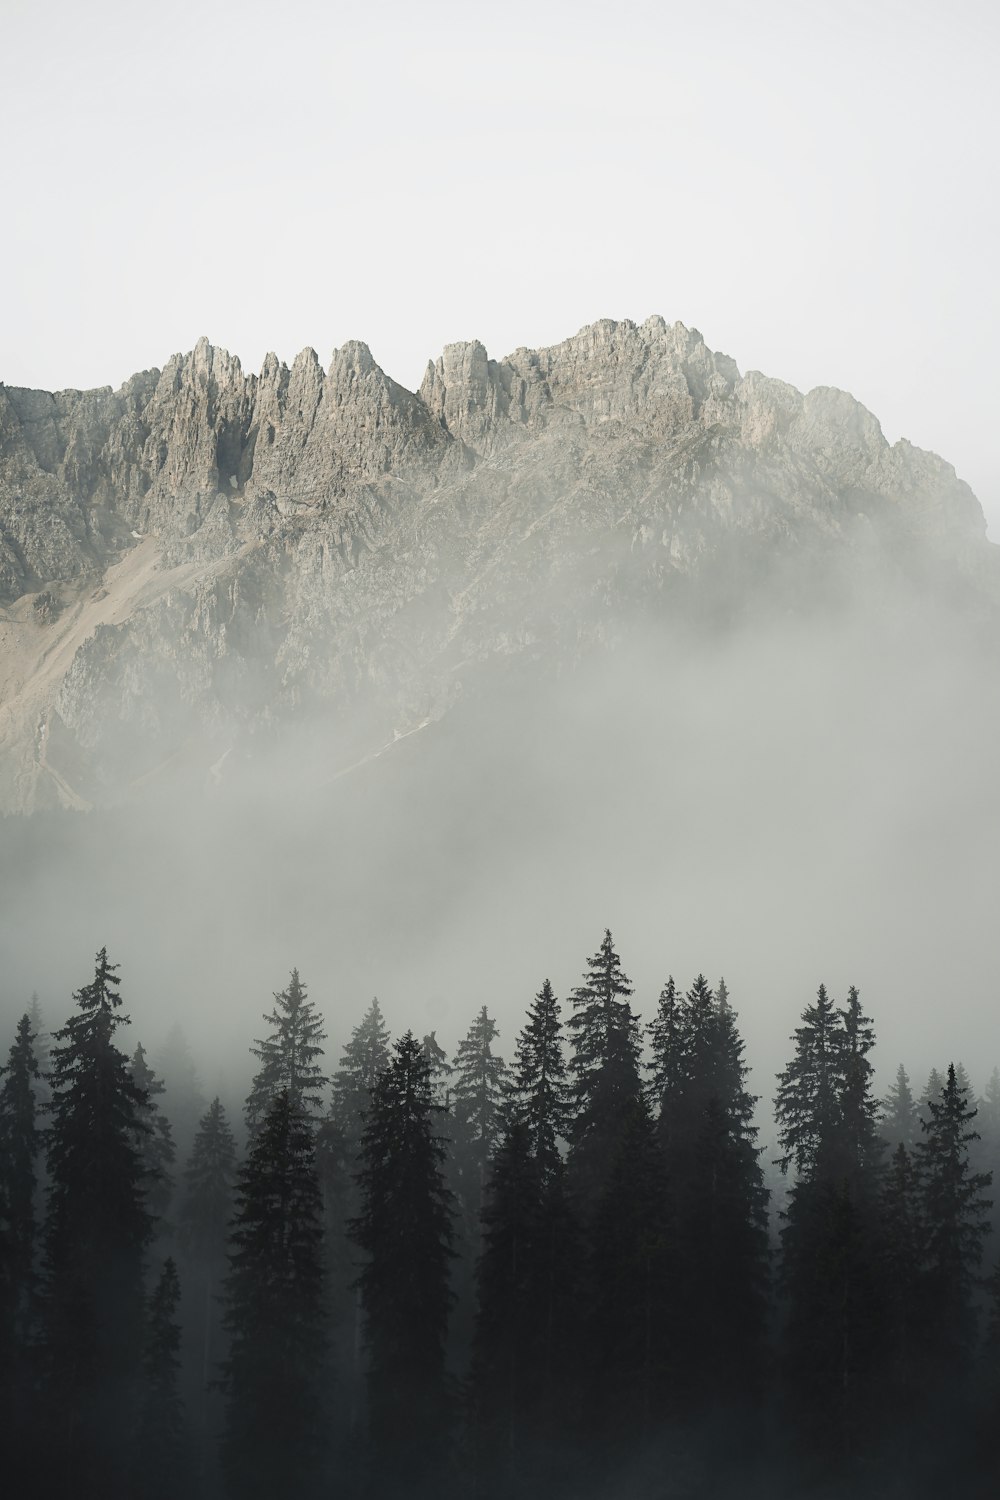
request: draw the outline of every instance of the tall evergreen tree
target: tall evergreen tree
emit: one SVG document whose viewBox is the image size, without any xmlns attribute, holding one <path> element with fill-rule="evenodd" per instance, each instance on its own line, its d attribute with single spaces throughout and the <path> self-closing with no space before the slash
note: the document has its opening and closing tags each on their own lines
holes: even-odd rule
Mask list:
<svg viewBox="0 0 1000 1500">
<path fill-rule="evenodd" d="M 920 1132 L 920 1120 L 919 1107 L 911 1089 L 909 1077 L 904 1066 L 900 1063 L 893 1083 L 882 1102 L 880 1132 L 884 1141 L 894 1150 L 901 1144 L 911 1153 Z"/>
<path fill-rule="evenodd" d="M 322 1472 L 327 1415 L 322 1390 L 322 1365 L 325 1346 L 322 1251 L 322 1212 L 316 1168 L 314 1132 L 285 1088 L 275 1095 L 251 1142 L 248 1158 L 239 1175 L 225 1290 L 225 1326 L 230 1338 L 229 1354 L 223 1369 L 228 1402 L 223 1460 L 230 1491 L 239 1500 L 305 1491 L 317 1484 Z"/>
<path fill-rule="evenodd" d="M 912 1157 L 905 1143 L 899 1140 L 883 1178 L 881 1200 L 882 1231 L 885 1359 L 887 1392 L 893 1416 L 903 1416 L 912 1411 L 915 1396 L 922 1384 L 918 1342 L 920 1319 L 919 1297 L 923 1242 L 917 1177 Z"/>
<path fill-rule="evenodd" d="M 559 1142 L 568 1138 L 571 1102 L 562 1043 L 561 1008 L 547 977 L 529 1009 L 526 1025 L 519 1034 L 511 1076 L 510 1110 L 513 1118 L 526 1126 L 533 1156 L 544 1182 L 548 1182 L 561 1170 L 562 1160 Z"/>
<path fill-rule="evenodd" d="M 438 1493 L 447 1441 L 449 1406 L 445 1351 L 450 1295 L 449 1284 L 453 1208 L 444 1177 L 445 1149 L 433 1126 L 435 1109 L 430 1066 L 420 1045 L 409 1031 L 394 1046 L 389 1066 L 376 1081 L 363 1137 L 359 1184 L 363 1202 L 351 1234 L 367 1258 L 359 1275 L 368 1359 L 370 1445 L 380 1493 L 388 1496 Z"/>
<path fill-rule="evenodd" d="M 569 1161 L 572 1185 L 585 1212 L 593 1211 L 609 1178 L 627 1128 L 634 1117 L 634 1105 L 642 1090 L 639 1073 L 640 1059 L 639 1023 L 629 1003 L 633 991 L 615 948 L 610 930 L 606 930 L 599 951 L 590 959 L 582 984 L 570 995 L 574 1011 L 568 1023 L 573 1046 L 571 1069 L 574 1092 L 574 1108 Z"/>
<path fill-rule="evenodd" d="M 627 1107 L 613 1162 L 596 1205 L 591 1227 L 590 1307 L 586 1331 L 586 1385 L 583 1408 L 587 1429 L 615 1454 L 649 1438 L 666 1417 L 670 1393 L 671 1321 L 670 1317 L 671 1225 L 662 1158 L 644 1096 L 637 1092 Z"/>
<path fill-rule="evenodd" d="M 322 1092 L 328 1081 L 321 1068 L 322 1043 L 326 1038 L 322 1018 L 309 998 L 297 970 L 293 968 L 287 988 L 274 996 L 275 1006 L 264 1018 L 271 1026 L 271 1035 L 256 1041 L 250 1050 L 260 1063 L 246 1103 L 246 1120 L 251 1133 L 257 1130 L 272 1103 L 282 1091 L 288 1092 L 291 1110 L 310 1119 L 318 1118 L 322 1103 Z"/>
<path fill-rule="evenodd" d="M 775 1116 L 779 1131 L 779 1142 L 784 1152 L 778 1162 L 783 1172 L 793 1163 L 799 1177 L 808 1179 L 829 1168 L 838 1152 L 840 1143 L 840 1093 L 842 1077 L 842 1036 L 835 1006 L 822 983 L 817 993 L 816 1003 L 804 1008 L 801 1025 L 794 1032 L 795 1056 L 778 1076 L 778 1089 L 775 1101 Z"/>
<path fill-rule="evenodd" d="M 389 1032 L 376 997 L 343 1048 L 340 1064 L 332 1079 L 331 1106 L 317 1133 L 317 1156 L 323 1200 L 327 1265 L 327 1287 L 336 1369 L 336 1379 L 349 1433 L 358 1429 L 363 1396 L 362 1340 L 360 1291 L 356 1283 L 358 1250 L 349 1239 L 348 1226 L 358 1213 L 360 1204 L 355 1178 L 360 1164 L 361 1140 L 375 1082 L 390 1062 Z"/>
<path fill-rule="evenodd" d="M 11 1433 L 23 1432 L 33 1419 L 36 1264 L 36 1165 L 41 1137 L 36 1124 L 36 1089 L 39 1071 L 35 1053 L 35 1036 L 28 1013 L 19 1022 L 6 1069 L 0 1069 L 0 1292 L 0 1403 Z M 32 1472 L 31 1455 L 23 1442 L 8 1444 L 4 1474 L 14 1493 L 28 1493 L 38 1474 Z"/>
<path fill-rule="evenodd" d="M 477 1267 L 478 1306 L 472 1365 L 473 1423 L 477 1487 L 498 1495 L 523 1494 L 533 1483 L 537 1461 L 538 1421 L 544 1402 L 544 1339 L 546 1306 L 544 1272 L 542 1175 L 529 1125 L 523 1120 L 512 1124 L 495 1155 L 483 1217 L 483 1248 Z"/>
<path fill-rule="evenodd" d="M 651 1053 L 648 1095 L 652 1111 L 659 1122 L 661 1136 L 668 1133 L 671 1110 L 679 1096 L 685 1075 L 687 1039 L 683 1013 L 683 999 L 671 974 L 667 980 L 659 996 L 656 1013 L 647 1028 Z"/>
<path fill-rule="evenodd" d="M 987 1258 L 993 1260 L 1000 1252 L 1000 1069 L 994 1068 L 981 1096 L 977 1102 L 976 1129 L 981 1139 L 970 1147 L 970 1160 L 975 1171 L 991 1174 L 993 1205 L 991 1215 L 991 1238 L 987 1243 Z"/>
<path fill-rule="evenodd" d="M 782 1237 L 782 1278 L 786 1299 L 785 1351 L 789 1393 L 799 1410 L 800 1425 L 829 1464 L 853 1467 L 874 1438 L 881 1316 L 878 1149 L 869 1055 L 875 1036 L 853 988 L 846 1007 L 838 1011 L 821 985 L 815 1004 L 807 1007 L 795 1036 L 796 1054 L 779 1077 L 775 1107 L 783 1171 L 794 1161 L 797 1176 L 789 1194 Z"/>
<path fill-rule="evenodd" d="M 947 1361 L 950 1379 L 970 1367 L 976 1333 L 973 1290 L 989 1225 L 989 1175 L 971 1171 L 969 1145 L 978 1138 L 972 1126 L 976 1113 L 968 1101 L 969 1088 L 958 1083 L 955 1065 L 949 1065 L 944 1084 L 937 1098 L 927 1098 L 928 1120 L 924 1121 L 924 1137 L 915 1147 L 925 1238 L 921 1319 L 928 1353 L 935 1363 Z"/>
<path fill-rule="evenodd" d="M 428 1067 L 435 1104 L 445 1110 L 450 1109 L 451 1101 L 451 1080 L 454 1070 L 447 1057 L 446 1051 L 437 1040 L 435 1031 L 433 1030 L 422 1038 L 422 1048 Z"/>
<path fill-rule="evenodd" d="M 918 1102 L 919 1121 L 922 1129 L 925 1122 L 929 1123 L 931 1116 L 929 1105 L 930 1100 L 937 1100 L 945 1083 L 945 1078 L 936 1067 L 931 1069 Z M 918 1130 L 914 1145 L 921 1138 Z"/>
<path fill-rule="evenodd" d="M 233 1212 L 237 1167 L 235 1142 L 219 1097 L 215 1098 L 202 1118 L 184 1174 L 178 1213 L 178 1239 L 185 1262 L 185 1274 L 190 1290 L 188 1321 L 197 1351 L 198 1427 L 202 1448 L 206 1445 L 212 1387 L 221 1334 L 219 1292 L 225 1270 L 228 1227 Z"/>
<path fill-rule="evenodd" d="M 541 1152 L 535 1117 L 514 1112 L 493 1158 L 483 1217 L 483 1244 L 476 1270 L 477 1312 L 472 1351 L 472 1393 L 477 1487 L 500 1496 L 537 1491 L 544 1495 L 566 1484 L 566 1459 L 579 1437 L 576 1407 L 583 1342 L 581 1324 L 581 1240 L 564 1191 L 562 1162 L 547 1163 L 544 1132 Z"/>
<path fill-rule="evenodd" d="M 458 1173 L 458 1186 L 469 1243 L 478 1244 L 481 1211 L 490 1164 L 500 1133 L 507 1072 L 503 1059 L 491 1050 L 499 1030 L 484 1005 L 473 1021 L 466 1036 L 460 1044 L 453 1063 L 454 1082 L 452 1091 L 453 1109 L 454 1154 Z"/>
<path fill-rule="evenodd" d="M 6 1068 L 0 1071 L 0 1215 L 4 1221 L 5 1256 L 10 1282 L 11 1335 L 21 1345 L 26 1341 L 34 1280 L 36 1248 L 35 1196 L 40 1134 L 36 1120 L 35 1090 L 39 1074 L 31 1017 L 27 1012 L 19 1021 Z"/>
<path fill-rule="evenodd" d="M 126 1056 L 115 1044 L 116 1031 L 129 1021 L 122 1012 L 117 970 L 103 948 L 97 955 L 94 979 L 75 994 L 77 1010 L 53 1037 L 51 1123 L 48 1133 L 49 1202 L 45 1236 L 44 1286 L 46 1389 L 51 1408 L 60 1410 L 61 1420 L 50 1432 L 51 1481 L 79 1492 L 120 1493 L 128 1483 L 130 1464 L 122 1434 L 133 1430 L 142 1344 L 144 1254 L 152 1234 L 152 1219 L 146 1202 L 142 1156 L 136 1142 L 144 1127 L 145 1095 L 132 1078 Z"/>
<path fill-rule="evenodd" d="M 339 1066 L 332 1079 L 332 1097 L 330 1112 L 339 1125 L 347 1141 L 359 1145 L 365 1115 L 369 1106 L 371 1091 L 379 1075 L 388 1065 L 390 1057 L 390 1042 L 389 1033 L 376 996 L 344 1047 Z"/>
<path fill-rule="evenodd" d="M 148 1064 L 144 1047 L 138 1043 L 131 1061 L 132 1078 L 146 1098 L 141 1112 L 142 1126 L 137 1132 L 136 1144 L 142 1156 L 148 1206 L 159 1222 L 160 1232 L 173 1195 L 173 1169 L 175 1150 L 170 1123 L 157 1104 L 157 1100 L 164 1092 L 164 1085 Z"/>
<path fill-rule="evenodd" d="M 175 1263 L 169 1256 L 163 1265 L 154 1290 L 148 1301 L 144 1354 L 138 1449 L 134 1493 L 146 1500 L 175 1500 L 185 1481 L 183 1409 L 178 1386 L 180 1366 L 181 1327 L 178 1318 L 180 1283 Z"/>
<path fill-rule="evenodd" d="M 676 1388 L 685 1406 L 695 1408 L 747 1396 L 758 1389 L 765 1334 L 768 1273 L 767 1200 L 753 1120 L 757 1099 L 746 1089 L 745 1049 L 723 980 L 714 994 L 702 974 L 681 1000 L 671 979 L 661 994 L 657 1016 L 650 1029 L 653 1045 L 653 1097 L 658 1100 L 658 1132 L 673 1212 L 671 1275 L 675 1300 L 670 1321 Z"/>
</svg>

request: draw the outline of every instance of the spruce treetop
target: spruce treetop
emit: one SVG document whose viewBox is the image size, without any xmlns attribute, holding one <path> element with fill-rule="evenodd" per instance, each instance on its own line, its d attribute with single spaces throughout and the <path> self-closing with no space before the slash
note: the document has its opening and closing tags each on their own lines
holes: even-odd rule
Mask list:
<svg viewBox="0 0 1000 1500">
<path fill-rule="evenodd" d="M 485 1004 L 477 1014 L 456 1053 L 453 1064 L 455 1079 L 453 1087 L 454 1112 L 473 1140 L 492 1144 L 496 1135 L 499 1111 L 503 1101 L 507 1071 L 503 1058 L 493 1053 L 492 1046 L 499 1033 L 496 1021 L 490 1017 Z"/>
<path fill-rule="evenodd" d="M 197 1254 L 210 1258 L 221 1254 L 231 1213 L 237 1169 L 235 1141 L 220 1100 L 216 1095 L 200 1122 L 185 1173 L 185 1192 L 179 1211 L 182 1240 Z"/>
<path fill-rule="evenodd" d="M 331 1115 L 349 1140 L 357 1136 L 361 1127 L 361 1118 L 368 1107 L 370 1093 L 378 1076 L 388 1064 L 390 1053 L 390 1036 L 376 996 L 371 1003 L 359 1025 L 354 1028 L 342 1052 L 340 1065 L 332 1079 Z"/>
<path fill-rule="evenodd" d="M 560 1169 L 561 1162 L 559 1140 L 568 1137 L 570 1117 L 570 1098 L 562 1039 L 561 1008 L 547 977 L 529 1009 L 526 1025 L 519 1034 L 512 1071 L 510 1120 L 524 1123 L 531 1151 L 545 1181 Z"/>
<path fill-rule="evenodd" d="M 909 1153 L 912 1149 L 919 1130 L 919 1110 L 910 1085 L 910 1080 L 904 1065 L 900 1062 L 893 1082 L 881 1104 L 881 1134 L 892 1148 L 902 1143 Z"/>
<path fill-rule="evenodd" d="M 633 1070 L 637 1077 L 640 1057 L 639 1024 L 629 1003 L 633 990 L 614 945 L 610 929 L 606 929 L 600 948 L 589 960 L 582 984 L 573 991 L 570 998 L 574 1010 L 568 1022 L 574 1050 L 571 1067 L 577 1078 L 577 1088 L 586 1092 L 588 1075 L 613 1063 L 625 1071 Z"/>
<path fill-rule="evenodd" d="M 322 1092 L 328 1081 L 320 1066 L 326 1034 L 323 1028 L 323 1019 L 309 999 L 297 969 L 293 969 L 286 989 L 275 994 L 275 1006 L 263 1018 L 271 1025 L 271 1035 L 256 1041 L 250 1050 L 260 1063 L 246 1103 L 246 1120 L 251 1134 L 258 1128 L 278 1093 L 287 1092 L 290 1108 L 311 1119 L 318 1118 L 322 1104 Z"/>
<path fill-rule="evenodd" d="M 973 1272 L 981 1258 L 983 1242 L 989 1231 L 988 1212 L 992 1202 L 984 1195 L 991 1184 L 991 1173 L 975 1173 L 969 1167 L 969 1146 L 980 1138 L 972 1125 L 977 1112 L 969 1103 L 969 1086 L 960 1084 L 954 1064 L 949 1064 L 944 1083 L 936 1098 L 927 1097 L 928 1118 L 922 1121 L 924 1136 L 914 1147 L 928 1233 L 928 1260 L 953 1274 L 964 1289 L 971 1288 Z"/>
</svg>

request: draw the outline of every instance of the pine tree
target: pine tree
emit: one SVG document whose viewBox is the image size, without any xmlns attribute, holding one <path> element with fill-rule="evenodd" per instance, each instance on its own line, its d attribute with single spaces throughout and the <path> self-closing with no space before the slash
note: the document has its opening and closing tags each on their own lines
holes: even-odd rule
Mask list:
<svg viewBox="0 0 1000 1500">
<path fill-rule="evenodd" d="M 142 1110 L 142 1126 L 136 1134 L 136 1144 L 142 1156 L 146 1187 L 147 1202 L 150 1210 L 159 1222 L 158 1229 L 162 1234 L 164 1227 L 163 1223 L 173 1195 L 173 1180 L 172 1171 L 175 1158 L 175 1150 L 170 1123 L 155 1102 L 164 1092 L 164 1086 L 147 1062 L 145 1050 L 140 1043 L 136 1048 L 131 1061 L 131 1071 L 134 1082 L 144 1095 L 146 1101 Z"/>
<path fill-rule="evenodd" d="M 881 1199 L 882 1249 L 884 1258 L 883 1293 L 885 1300 L 884 1328 L 886 1379 L 889 1395 L 897 1413 L 903 1414 L 911 1410 L 914 1398 L 922 1383 L 918 1353 L 920 1276 L 922 1265 L 922 1230 L 917 1178 L 913 1160 L 904 1142 L 899 1140 L 883 1179 Z"/>
<path fill-rule="evenodd" d="M 849 988 L 847 1005 L 839 1011 L 842 1028 L 842 1081 L 840 1090 L 841 1142 L 845 1168 L 856 1184 L 874 1190 L 877 1171 L 881 1161 L 881 1147 L 877 1131 L 878 1103 L 873 1094 L 874 1069 L 868 1057 L 876 1042 L 871 1019 L 864 1015 L 857 988 Z"/>
<path fill-rule="evenodd" d="M 970 1160 L 975 1171 L 991 1174 L 993 1186 L 993 1206 L 991 1216 L 991 1237 L 988 1243 L 987 1257 L 992 1261 L 1000 1252 L 1000 1069 L 994 1068 L 977 1105 L 976 1129 L 981 1139 L 970 1147 Z"/>
<path fill-rule="evenodd" d="M 570 996 L 574 1011 L 568 1023 L 574 1050 L 570 1066 L 574 1085 L 574 1110 L 569 1159 L 572 1187 L 586 1213 L 596 1206 L 607 1182 L 629 1122 L 634 1119 L 634 1105 L 642 1090 L 639 1073 L 640 1055 L 639 1023 L 628 1001 L 633 992 L 614 947 L 610 930 L 606 930 L 600 949 L 589 961 L 583 983 Z"/>
<path fill-rule="evenodd" d="M 344 1048 L 339 1068 L 333 1076 L 330 1113 L 339 1125 L 347 1141 L 353 1145 L 360 1142 L 364 1118 L 369 1106 L 371 1091 L 378 1076 L 388 1065 L 390 1057 L 390 1037 L 376 996 Z"/>
<path fill-rule="evenodd" d="M 946 1361 L 952 1380 L 970 1365 L 976 1332 L 972 1294 L 988 1228 L 990 1201 L 984 1196 L 991 1183 L 989 1175 L 971 1171 L 968 1146 L 978 1138 L 971 1124 L 977 1112 L 969 1105 L 967 1086 L 959 1085 L 955 1065 L 950 1065 L 938 1098 L 927 1098 L 928 1119 L 923 1122 L 924 1136 L 915 1149 L 925 1240 L 921 1318 L 929 1357 L 940 1367 Z"/>
<path fill-rule="evenodd" d="M 445 1110 L 450 1109 L 451 1101 L 451 1078 L 454 1070 L 447 1058 L 446 1050 L 437 1041 L 436 1034 L 433 1030 L 422 1038 L 422 1048 L 428 1067 L 435 1104 Z"/>
<path fill-rule="evenodd" d="M 40 1137 L 36 1122 L 36 1089 L 39 1071 L 35 1053 L 35 1036 L 28 1013 L 19 1021 L 6 1069 L 0 1069 L 0 1298 L 0 1403 L 11 1433 L 22 1432 L 33 1421 L 36 1266 L 36 1225 L 35 1221 L 36 1167 Z M 33 1477 L 30 1453 L 23 1443 L 9 1443 L 4 1472 L 12 1493 L 29 1493 Z"/>
<path fill-rule="evenodd" d="M 326 1419 L 321 1380 L 325 1345 L 322 1254 L 322 1216 L 312 1128 L 285 1088 L 279 1091 L 260 1122 L 238 1181 L 225 1290 L 225 1325 L 231 1345 L 223 1370 L 228 1402 L 223 1457 L 230 1492 L 240 1500 L 305 1491 L 317 1483 L 322 1470 Z"/>
<path fill-rule="evenodd" d="M 319 1117 L 323 1091 L 328 1081 L 318 1060 L 323 1056 L 322 1042 L 326 1039 L 322 1018 L 309 998 L 296 968 L 292 970 L 288 987 L 274 996 L 276 1005 L 264 1019 L 271 1025 L 271 1036 L 257 1040 L 250 1050 L 260 1063 L 246 1103 L 247 1126 L 251 1134 L 256 1131 L 275 1098 L 283 1091 L 287 1091 L 292 1111 L 311 1119 Z"/>
<path fill-rule="evenodd" d="M 820 984 L 815 1005 L 806 1006 L 801 1023 L 794 1033 L 795 1055 L 778 1078 L 778 1090 L 775 1101 L 775 1116 L 779 1131 L 779 1141 L 785 1153 L 778 1162 L 783 1172 L 793 1163 L 799 1177 L 808 1179 L 831 1167 L 840 1145 L 840 1104 L 842 1037 L 836 1009 L 824 986 Z"/>
<path fill-rule="evenodd" d="M 651 1075 L 647 1091 L 652 1112 L 659 1123 L 661 1136 L 668 1135 L 672 1109 L 679 1097 L 686 1070 L 686 1051 L 687 1043 L 683 1012 L 683 1001 L 671 974 L 659 995 L 656 1014 L 647 1028 L 651 1054 L 650 1071 Z"/>
<path fill-rule="evenodd" d="M 484 1005 L 472 1023 L 456 1054 L 453 1065 L 454 1083 L 452 1091 L 453 1111 L 454 1154 L 458 1173 L 458 1187 L 467 1236 L 471 1244 L 479 1242 L 481 1210 L 490 1163 L 500 1133 L 507 1072 L 503 1059 L 491 1051 L 498 1034 L 497 1026 Z"/>
<path fill-rule="evenodd" d="M 364 1133 L 358 1182 L 362 1197 L 361 1211 L 350 1230 L 367 1259 L 359 1275 L 368 1361 L 370 1443 L 380 1493 L 390 1496 L 437 1492 L 446 1448 L 449 1414 L 445 1351 L 450 1296 L 449 1283 L 453 1208 L 444 1177 L 444 1146 L 435 1131 L 431 1069 L 420 1045 L 409 1031 L 394 1046 L 389 1067 L 376 1079 Z"/>
<path fill-rule="evenodd" d="M 178 1319 L 180 1284 L 176 1266 L 172 1258 L 167 1258 L 148 1302 L 144 1352 L 138 1450 L 134 1493 L 146 1500 L 174 1500 L 182 1488 L 184 1479 L 184 1447 L 183 1410 L 178 1388 L 180 1365 L 181 1328 Z"/>
<path fill-rule="evenodd" d="M 946 1081 L 937 1068 L 932 1068 L 918 1102 L 918 1108 L 920 1125 L 921 1129 L 924 1123 L 930 1121 L 931 1117 L 929 1106 L 929 1100 L 937 1100 Z M 919 1130 L 914 1143 L 920 1140 Z"/>
<path fill-rule="evenodd" d="M 206 1440 L 209 1417 L 210 1392 L 220 1335 L 219 1290 L 225 1268 L 228 1227 L 233 1211 L 237 1166 L 235 1142 L 219 1097 L 215 1098 L 202 1118 L 184 1174 L 178 1213 L 178 1238 L 185 1261 L 185 1273 L 192 1291 L 188 1321 L 198 1353 L 200 1402 L 197 1415 L 202 1443 Z"/>
<path fill-rule="evenodd" d="M 912 1151 L 920 1130 L 920 1120 L 918 1104 L 913 1095 L 908 1075 L 902 1063 L 898 1067 L 894 1083 L 890 1088 L 882 1102 L 880 1132 L 884 1141 L 893 1149 L 902 1144 L 908 1153 Z"/>
<path fill-rule="evenodd" d="M 801 1428 L 830 1465 L 854 1465 L 874 1436 L 881 1329 L 878 1148 L 869 1054 L 875 1038 L 856 991 L 851 989 L 847 1006 L 838 1011 L 821 985 L 815 1005 L 808 1006 L 794 1035 L 796 1055 L 779 1077 L 775 1107 L 783 1172 L 793 1161 L 798 1172 L 789 1194 L 782 1237 L 782 1280 L 786 1298 L 785 1362 L 790 1394 L 798 1408 Z"/>
<path fill-rule="evenodd" d="M 544 1401 L 544 1347 L 546 1300 L 542 1174 L 529 1124 L 522 1120 L 512 1124 L 495 1155 L 483 1217 L 483 1249 L 477 1265 L 477 1320 L 473 1345 L 472 1384 L 477 1487 L 498 1495 L 523 1494 L 534 1478 L 539 1417 Z"/>
<path fill-rule="evenodd" d="M 767 1200 L 753 1120 L 757 1098 L 746 1089 L 745 1049 L 723 980 L 714 995 L 702 974 L 681 1000 L 671 979 L 665 987 L 650 1031 L 653 1043 L 653 1096 L 659 1103 L 657 1126 L 673 1213 L 671 1273 L 675 1304 L 670 1315 L 677 1398 L 692 1410 L 749 1395 L 759 1387 L 766 1321 L 768 1272 Z"/>
<path fill-rule="evenodd" d="M 35 1271 L 36 1237 L 35 1211 L 36 1167 L 41 1136 L 36 1123 L 36 1089 L 39 1071 L 30 1016 L 27 1012 L 18 1023 L 15 1040 L 11 1047 L 6 1069 L 0 1069 L 0 1216 L 4 1219 L 5 1256 L 10 1282 L 9 1304 L 11 1313 L 10 1334 L 22 1347 L 27 1338 Z"/>
<path fill-rule="evenodd" d="M 583 1400 L 587 1430 L 608 1444 L 613 1452 L 650 1437 L 666 1416 L 670 1392 L 671 1329 L 670 1324 L 671 1218 L 667 1201 L 663 1161 L 644 1097 L 637 1092 L 627 1107 L 613 1160 L 595 1209 L 591 1227 L 590 1306 L 586 1332 L 587 1389 Z"/>
<path fill-rule="evenodd" d="M 546 977 L 529 1011 L 526 1025 L 518 1037 L 511 1075 L 511 1094 L 509 1108 L 512 1119 L 524 1123 L 528 1131 L 532 1155 L 540 1170 L 542 1183 L 550 1181 L 561 1170 L 562 1160 L 559 1142 L 568 1138 L 570 1114 L 570 1094 L 562 1042 L 561 1008 Z"/>
<path fill-rule="evenodd" d="M 745 1087 L 750 1072 L 745 1060 L 745 1048 L 723 979 L 719 981 L 704 1054 L 704 1082 L 692 1091 L 693 1100 L 703 1099 L 692 1155 L 686 1205 L 680 1206 L 679 1242 L 688 1241 L 682 1273 L 688 1272 L 692 1306 L 700 1309 L 689 1365 L 692 1386 L 700 1387 L 705 1405 L 757 1396 L 764 1363 L 769 1278 L 768 1195 L 762 1171 L 754 1116 L 758 1098 Z M 696 1063 L 700 1048 L 693 1046 L 691 1056 Z"/>
<path fill-rule="evenodd" d="M 62 1418 L 51 1434 L 52 1482 L 81 1492 L 122 1489 L 129 1469 L 127 1447 L 121 1436 L 134 1426 L 134 1400 L 142 1354 L 143 1263 L 153 1224 L 146 1202 L 142 1159 L 136 1141 L 143 1128 L 144 1095 L 132 1079 L 126 1055 L 115 1045 L 116 1030 L 129 1023 L 121 1008 L 117 970 L 103 948 L 97 956 L 94 979 L 75 994 L 77 1011 L 53 1037 L 51 1123 L 48 1133 L 49 1202 L 45 1234 L 44 1286 L 46 1397 Z"/>
<path fill-rule="evenodd" d="M 391 1060 L 389 1033 L 376 997 L 343 1048 L 340 1065 L 332 1080 L 331 1106 L 317 1133 L 317 1155 L 324 1209 L 329 1314 L 335 1342 L 336 1378 L 349 1432 L 354 1432 L 359 1425 L 363 1388 L 360 1291 L 356 1284 L 358 1251 L 348 1238 L 348 1225 L 359 1214 L 359 1197 L 354 1178 L 358 1170 L 362 1136 L 375 1082 Z"/>
</svg>

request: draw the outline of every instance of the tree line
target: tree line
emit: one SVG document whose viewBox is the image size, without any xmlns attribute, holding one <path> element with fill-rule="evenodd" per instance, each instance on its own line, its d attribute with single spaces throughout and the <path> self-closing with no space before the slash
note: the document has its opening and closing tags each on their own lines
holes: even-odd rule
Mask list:
<svg viewBox="0 0 1000 1500">
<path fill-rule="evenodd" d="M 192 1058 L 175 1027 L 161 1078 L 140 1045 L 128 1053 L 118 971 L 103 949 L 64 1026 L 47 1035 L 36 1003 L 20 1020 L 0 1082 L 0 1399 L 11 1426 L 3 1467 L 14 1493 L 118 1497 L 261 1497 L 295 1492 L 381 1498 L 473 1492 L 485 1500 L 632 1491 L 639 1495 L 822 1495 L 835 1483 L 861 1495 L 919 1495 L 996 1474 L 1000 1394 L 1000 1227 L 989 1193 L 1000 1158 L 1000 1073 L 977 1102 L 960 1064 L 932 1074 L 918 1098 L 902 1065 L 884 1100 L 874 1093 L 874 1029 L 855 988 L 839 1006 L 822 987 L 803 1011 L 773 1101 L 780 1176 L 769 1181 L 738 1021 L 725 982 L 666 983 L 645 1028 L 609 931 L 564 1008 L 547 979 L 534 997 L 507 1064 L 485 1005 L 450 1061 L 436 1034 L 391 1038 L 376 999 L 353 1031 L 332 1074 L 325 1070 L 325 1023 L 295 969 L 267 1014 L 241 1122 L 201 1097 Z"/>
</svg>

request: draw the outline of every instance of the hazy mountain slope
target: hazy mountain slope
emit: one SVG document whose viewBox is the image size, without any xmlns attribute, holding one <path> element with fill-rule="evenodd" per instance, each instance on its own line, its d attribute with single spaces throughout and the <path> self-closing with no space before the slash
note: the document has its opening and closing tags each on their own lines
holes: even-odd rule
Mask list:
<svg viewBox="0 0 1000 1500">
<path fill-rule="evenodd" d="M 151 781 L 224 782 L 279 742 L 306 776 L 321 783 L 442 713 L 498 659 L 522 656 L 558 674 L 596 644 L 622 638 L 639 621 L 676 630 L 845 598 L 871 601 L 903 589 L 955 600 L 992 619 L 997 599 L 995 558 L 976 499 L 946 463 L 903 442 L 889 446 L 872 415 L 842 392 L 821 388 L 804 396 L 708 350 L 697 333 L 654 317 L 643 324 L 599 322 L 558 346 L 490 361 L 479 344 L 449 346 L 414 395 L 387 378 L 361 343 L 338 349 L 326 374 L 308 350 L 289 369 L 270 356 L 258 378 L 205 342 L 163 368 L 134 376 L 118 391 L 39 393 L 0 387 L 0 807 L 21 809 L 108 801 Z"/>
</svg>

